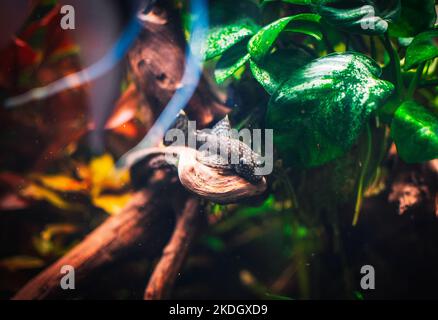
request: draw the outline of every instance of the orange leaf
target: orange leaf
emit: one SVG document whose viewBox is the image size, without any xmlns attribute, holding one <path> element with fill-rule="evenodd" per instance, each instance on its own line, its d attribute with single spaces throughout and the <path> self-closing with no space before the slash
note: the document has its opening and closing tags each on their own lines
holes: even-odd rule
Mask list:
<svg viewBox="0 0 438 320">
<path fill-rule="evenodd" d="M 114 132 L 120 135 L 124 136 L 128 138 L 134 138 L 138 136 L 138 131 L 137 126 L 132 123 L 133 122 L 128 122 L 116 128 L 114 128 Z"/>
<path fill-rule="evenodd" d="M 33 269 L 42 267 L 45 263 L 41 258 L 29 256 L 21 255 L 20 256 L 16 256 L 10 257 L 0 260 L 0 266 L 9 270 L 12 271 L 27 269 Z"/>
</svg>

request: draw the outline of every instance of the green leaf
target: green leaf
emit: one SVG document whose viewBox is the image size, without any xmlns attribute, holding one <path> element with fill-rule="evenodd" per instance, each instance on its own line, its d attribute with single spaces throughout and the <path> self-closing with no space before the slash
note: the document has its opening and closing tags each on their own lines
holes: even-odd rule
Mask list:
<svg viewBox="0 0 438 320">
<path fill-rule="evenodd" d="M 253 60 L 260 62 L 270 51 L 270 50 L 282 31 L 288 26 L 287 30 L 308 34 L 319 39 L 323 36 L 317 33 L 317 25 L 319 24 L 320 16 L 313 14 L 299 14 L 297 15 L 291 16 L 279 19 L 261 29 L 250 40 L 248 44 L 248 50 Z"/>
<path fill-rule="evenodd" d="M 295 21 L 286 27 L 284 31 L 291 32 L 306 34 L 313 37 L 314 38 L 319 41 L 322 40 L 323 37 L 319 23 L 315 23 L 315 21 L 311 20 L 303 20 L 301 21 Z M 319 21 L 320 20 L 320 16 L 318 16 L 317 20 Z"/>
<path fill-rule="evenodd" d="M 390 24 L 389 29 L 390 35 L 396 37 L 412 37 L 423 31 L 425 31 L 433 27 L 436 21 L 435 0 L 401 0 L 401 11 L 400 18 Z"/>
<path fill-rule="evenodd" d="M 403 47 L 408 47 L 412 42 L 414 38 L 412 37 L 399 37 L 398 40 L 400 46 Z"/>
<path fill-rule="evenodd" d="M 274 128 L 274 142 L 279 153 L 287 163 L 305 167 L 318 166 L 334 159 L 345 153 L 355 143 L 363 128 L 372 113 L 383 104 L 395 87 L 390 83 L 379 79 L 382 70 L 373 60 L 363 55 L 355 53 L 336 53 L 315 60 L 291 74 L 288 80 L 282 84 L 272 96 L 269 103 L 267 117 L 267 128 Z"/>
<path fill-rule="evenodd" d="M 391 133 L 396 145 L 398 153 L 403 160 L 409 163 L 422 162 L 438 158 L 438 116 L 434 114 L 421 105 L 413 101 L 406 101 L 397 110 L 391 126 Z"/>
<path fill-rule="evenodd" d="M 218 62 L 216 66 L 214 74 L 217 83 L 220 84 L 224 82 L 228 78 L 231 76 L 241 67 L 248 61 L 250 56 L 247 52 L 247 41 L 241 41 L 241 42 L 232 47 L 224 53 Z"/>
<path fill-rule="evenodd" d="M 438 57 L 438 29 L 422 33 L 416 36 L 412 42 L 408 47 L 406 53 L 404 70 L 408 70 L 422 63 L 434 58 Z"/>
<path fill-rule="evenodd" d="M 285 81 L 291 73 L 312 59 L 308 53 L 301 49 L 281 49 L 268 56 L 259 64 L 252 60 L 250 62 L 251 71 L 256 80 L 260 83 L 269 94 L 273 94 L 281 83 Z"/>
<path fill-rule="evenodd" d="M 283 2 L 287 2 L 287 3 L 303 5 L 308 5 L 312 3 L 312 0 L 283 0 Z"/>
<path fill-rule="evenodd" d="M 214 27 L 210 29 L 207 38 L 207 44 L 205 50 L 204 56 L 206 60 L 211 59 L 222 54 L 227 50 L 236 44 L 251 36 L 258 30 L 258 26 L 249 20 L 245 19 L 224 26 L 220 26 Z"/>
<path fill-rule="evenodd" d="M 213 1 L 209 1 L 209 24 L 214 27 L 222 25 L 226 25 L 231 24 L 237 21 L 245 18 L 249 18 L 256 22 L 260 17 L 260 9 L 256 1 L 252 0 L 215 0 Z"/>
<path fill-rule="evenodd" d="M 373 35 L 382 34 L 388 30 L 388 21 L 397 17 L 400 11 L 400 0 L 372 0 L 368 1 L 364 0 L 315 0 L 315 9 L 328 23 L 346 31 L 353 33 Z"/>
<path fill-rule="evenodd" d="M 270 2 L 280 1 L 283 2 L 292 4 L 301 5 L 310 5 L 312 2 L 312 0 L 264 0 L 263 3 Z"/>
</svg>

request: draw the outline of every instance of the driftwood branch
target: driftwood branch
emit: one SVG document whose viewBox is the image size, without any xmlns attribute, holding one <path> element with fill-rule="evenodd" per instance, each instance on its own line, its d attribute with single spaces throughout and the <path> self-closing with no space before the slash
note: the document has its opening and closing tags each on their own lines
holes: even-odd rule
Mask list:
<svg viewBox="0 0 438 320">
<path fill-rule="evenodd" d="M 41 299 L 55 297 L 59 297 L 63 292 L 60 287 L 60 279 L 64 276 L 60 272 L 62 266 L 67 265 L 74 267 L 75 273 L 76 287 L 80 286 L 81 282 L 88 278 L 98 270 L 112 262 L 137 250 L 144 256 L 156 256 L 166 241 L 166 236 L 172 227 L 171 221 L 172 213 L 172 205 L 168 200 L 160 196 L 163 187 L 156 185 L 149 189 L 136 192 L 131 200 L 119 214 L 109 218 L 63 257 L 44 270 L 29 282 L 15 295 L 12 299 Z"/>
<path fill-rule="evenodd" d="M 182 212 L 178 217 L 174 232 L 170 240 L 164 249 L 161 259 L 156 266 L 145 291 L 144 299 L 149 300 L 164 299 L 169 298 L 171 290 L 187 256 L 190 248 L 199 231 L 200 227 L 207 221 L 200 211 L 199 199 L 193 197 L 188 199 Z"/>
<path fill-rule="evenodd" d="M 76 286 L 78 286 L 90 276 L 116 260 L 141 248 L 143 256 L 156 256 L 164 245 L 171 228 L 168 221 L 172 221 L 174 207 L 166 194 L 180 194 L 178 202 L 188 195 L 177 183 L 175 186 L 175 174 L 164 170 L 157 170 L 153 175 L 160 175 L 159 184 L 148 184 L 144 177 L 150 178 L 150 174 L 140 170 L 139 176 L 132 177 L 136 186 L 143 186 L 135 193 L 131 202 L 117 215 L 109 218 L 64 256 L 32 279 L 15 295 L 12 299 L 43 299 L 63 296 L 60 287 L 60 280 L 63 276 L 60 272 L 62 265 L 72 265 L 75 269 Z M 137 92 L 141 93 L 141 105 L 148 106 L 152 119 L 156 119 L 179 86 L 184 69 L 185 44 L 178 13 L 165 6 L 163 7 L 156 6 L 143 22 L 144 30 L 128 55 L 129 65 L 137 88 Z M 203 75 L 194 95 L 189 102 L 186 110 L 190 118 L 198 121 L 199 127 L 205 126 L 215 119 L 222 118 L 229 110 L 220 100 Z M 180 239 L 182 228 L 192 227 L 191 217 L 185 210 L 178 221 L 174 237 Z M 175 280 L 170 277 L 165 283 L 166 292 Z M 174 257 L 181 266 L 185 254 Z M 194 200 L 190 200 L 186 206 L 194 206 Z M 171 191 L 170 186 L 174 187 L 176 191 Z M 170 175 L 174 178 L 171 183 Z M 166 187 L 166 193 L 162 191 Z"/>
<path fill-rule="evenodd" d="M 434 160 L 421 164 L 406 164 L 399 160 L 398 160 L 392 171 L 398 173 L 390 180 L 391 189 L 388 198 L 388 202 L 397 204 L 399 214 L 403 214 L 413 208 L 422 206 L 428 209 L 427 212 L 434 212 L 438 217 L 438 160 Z"/>
<path fill-rule="evenodd" d="M 127 159 L 127 164 L 132 167 L 131 170 L 137 171 L 135 168 L 140 164 L 141 166 L 144 161 L 152 161 L 154 157 L 164 158 L 163 161 L 168 157 L 168 161 L 177 164 L 177 171 L 180 182 L 187 190 L 199 196 L 204 199 L 210 200 L 216 203 L 224 204 L 233 203 L 260 195 L 266 190 L 267 186 L 266 179 L 264 178 L 256 184 L 252 184 L 232 171 L 224 169 L 210 167 L 197 160 L 198 151 L 194 149 L 182 146 L 170 146 L 168 147 L 162 147 L 142 149 L 132 153 Z"/>
<path fill-rule="evenodd" d="M 142 96 L 143 103 L 149 106 L 155 119 L 157 118 L 177 89 L 181 87 L 181 81 L 185 66 L 185 49 L 186 43 L 182 29 L 182 24 L 179 12 L 172 8 L 173 4 L 167 4 L 168 1 L 160 1 L 150 12 L 142 18 L 143 30 L 139 37 L 128 54 L 129 66 L 138 89 Z M 215 119 L 221 119 L 230 110 L 220 100 L 205 76 L 202 75 L 199 83 L 185 110 L 189 118 L 196 121 L 199 128 L 205 127 Z"/>
</svg>

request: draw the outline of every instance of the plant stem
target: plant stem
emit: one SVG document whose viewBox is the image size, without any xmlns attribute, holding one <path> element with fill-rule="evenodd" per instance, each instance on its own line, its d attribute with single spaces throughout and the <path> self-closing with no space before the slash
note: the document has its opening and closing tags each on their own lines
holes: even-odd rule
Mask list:
<svg viewBox="0 0 438 320">
<path fill-rule="evenodd" d="M 379 149 L 378 159 L 377 163 L 380 164 L 388 153 L 390 145 L 390 139 L 389 128 L 388 128 L 384 125 L 382 129 L 382 134 L 381 138 L 380 136 L 375 140 L 380 142 Z"/>
<path fill-rule="evenodd" d="M 426 68 L 424 74 L 427 76 L 429 72 L 429 69 L 431 64 L 431 60 L 429 60 L 426 65 Z"/>
<path fill-rule="evenodd" d="M 352 225 L 356 227 L 358 220 L 360 214 L 360 210 L 362 206 L 363 198 L 364 186 L 364 182 L 369 163 L 370 161 L 372 149 L 372 139 L 371 130 L 369 125 L 368 123 L 366 128 L 367 138 L 367 149 L 364 163 L 363 164 L 360 176 L 358 187 L 356 202 L 353 220 Z"/>
<path fill-rule="evenodd" d="M 370 41 L 370 50 L 371 56 L 375 61 L 377 58 L 377 53 L 376 49 L 375 38 L 372 36 L 369 37 Z"/>
<path fill-rule="evenodd" d="M 410 83 L 407 94 L 406 95 L 406 99 L 412 99 L 415 91 L 422 76 L 424 70 L 425 64 L 425 62 L 424 62 L 419 65 L 413 78 Z"/>
<path fill-rule="evenodd" d="M 397 52 L 392 45 L 388 34 L 386 32 L 383 38 L 382 42 L 390 57 L 395 79 L 396 85 L 397 94 L 399 99 L 402 100 L 404 96 L 404 91 L 405 91 L 402 77 L 401 75 L 400 60 L 399 56 Z"/>
</svg>

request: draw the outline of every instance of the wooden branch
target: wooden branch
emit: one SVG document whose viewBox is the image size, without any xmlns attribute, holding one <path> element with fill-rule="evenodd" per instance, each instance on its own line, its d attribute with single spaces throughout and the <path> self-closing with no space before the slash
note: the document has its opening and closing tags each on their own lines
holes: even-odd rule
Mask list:
<svg viewBox="0 0 438 320">
<path fill-rule="evenodd" d="M 62 265 L 72 265 L 75 269 L 76 286 L 100 269 L 135 249 L 139 249 L 139 242 L 145 255 L 150 256 L 161 249 L 167 239 L 166 232 L 170 227 L 168 222 L 173 206 L 169 201 L 168 194 L 176 195 L 169 186 L 174 186 L 182 195 L 188 196 L 185 192 L 181 193 L 182 188 L 174 185 L 165 177 L 161 177 L 167 187 L 165 194 L 161 187 L 144 184 L 144 177 L 150 178 L 150 172 L 145 174 L 141 168 L 138 176 L 131 177 L 139 191 L 135 193 L 132 200 L 119 214 L 108 219 L 68 253 L 28 282 L 12 299 L 42 299 L 58 296 L 63 292 L 60 288 L 60 280 L 63 276 L 60 272 Z M 184 70 L 185 44 L 179 14 L 168 8 L 156 6 L 144 21 L 144 30 L 128 55 L 131 72 L 137 87 L 137 91 L 141 93 L 142 104 L 149 107 L 153 119 L 156 119 L 179 86 Z M 229 110 L 219 99 L 204 76 L 202 78 L 195 93 L 191 99 L 186 110 L 189 117 L 198 121 L 199 127 L 205 126 L 215 119 L 222 118 Z M 182 215 L 177 228 L 188 227 L 193 223 L 187 213 Z M 174 174 L 158 169 L 156 173 L 175 178 Z M 171 277 L 166 283 L 174 282 Z M 191 232 L 187 237 L 192 238 Z"/>
<path fill-rule="evenodd" d="M 190 248 L 201 226 L 205 223 L 206 219 L 199 210 L 199 200 L 195 198 L 189 198 L 186 203 L 182 212 L 177 219 L 177 223 L 173 234 L 169 242 L 164 249 L 161 259 L 156 266 L 150 279 L 144 294 L 144 299 L 149 300 L 165 299 L 169 298 L 170 293 L 174 285 L 175 281 L 181 270 Z"/>
<path fill-rule="evenodd" d="M 390 191 L 388 197 L 388 202 L 397 204 L 399 214 L 403 214 L 416 207 L 420 207 L 427 208 L 427 212 L 434 212 L 436 216 L 438 213 L 438 160 L 434 160 L 420 164 L 407 164 L 394 156 L 396 164 L 391 170 L 391 171 L 396 173 L 390 178 Z"/>
<path fill-rule="evenodd" d="M 236 203 L 243 200 L 262 194 L 267 188 L 266 178 L 264 178 L 256 184 L 251 183 L 239 176 L 234 172 L 217 168 L 210 167 L 198 161 L 196 155 L 198 151 L 188 148 L 184 148 L 184 152 L 181 152 L 180 158 L 178 164 L 178 175 L 182 185 L 187 189 L 205 199 L 222 204 Z"/>
<path fill-rule="evenodd" d="M 42 299 L 60 295 L 62 291 L 60 287 L 60 279 L 64 276 L 60 272 L 62 266 L 69 265 L 74 267 L 75 273 L 76 287 L 93 273 L 117 259 L 131 253 L 134 249 L 141 250 L 144 256 L 154 256 L 160 251 L 166 240 L 166 236 L 171 228 L 172 207 L 168 198 L 161 196 L 163 189 L 156 185 L 149 189 L 136 192 L 131 200 L 119 214 L 110 217 L 63 257 L 43 271 L 24 286 L 13 298 L 19 300 Z"/>
<path fill-rule="evenodd" d="M 128 55 L 130 69 L 138 89 L 141 93 L 146 105 L 151 107 L 154 118 L 158 117 L 177 89 L 180 87 L 185 65 L 185 41 L 179 12 L 173 10 L 171 5 L 167 5 L 162 0 L 164 7 L 156 5 L 151 12 L 142 18 L 144 29 Z M 205 77 L 202 76 L 195 93 L 190 100 L 185 110 L 190 119 L 196 120 L 199 128 L 204 127 L 215 119 L 220 119 L 230 110 L 222 103 Z"/>
<path fill-rule="evenodd" d="M 141 149 L 131 154 L 126 161 L 131 170 L 137 171 L 135 168 L 140 164 L 141 166 L 144 161 L 151 161 L 153 157 L 162 156 L 169 156 L 175 164 L 178 163 L 178 176 L 181 183 L 186 189 L 204 199 L 222 204 L 235 203 L 262 194 L 267 188 L 266 178 L 264 178 L 256 184 L 252 184 L 232 171 L 219 168 L 212 168 L 198 161 L 197 158 L 198 151 L 194 149 L 182 146 L 170 146 L 168 147 L 161 147 Z M 136 176 L 139 174 L 130 174 Z"/>
</svg>

